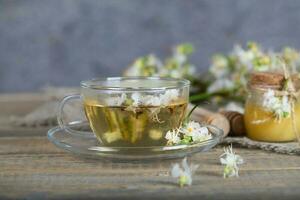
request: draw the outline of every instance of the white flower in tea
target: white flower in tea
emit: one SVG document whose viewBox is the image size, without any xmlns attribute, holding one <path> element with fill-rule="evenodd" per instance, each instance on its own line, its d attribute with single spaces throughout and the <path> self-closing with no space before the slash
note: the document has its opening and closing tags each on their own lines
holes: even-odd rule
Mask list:
<svg viewBox="0 0 300 200">
<path fill-rule="evenodd" d="M 145 95 L 147 96 L 143 97 L 143 101 L 142 99 L 143 105 L 157 106 L 160 106 L 161 105 L 161 101 L 159 97 L 152 95 Z"/>
<path fill-rule="evenodd" d="M 221 164 L 225 165 L 223 173 L 223 176 L 224 178 L 236 176 L 237 178 L 239 175 L 239 169 L 238 165 L 243 164 L 244 161 L 243 161 L 242 157 L 234 153 L 231 145 L 230 147 L 224 148 L 224 153 L 219 157 L 221 157 L 220 160 Z"/>
<path fill-rule="evenodd" d="M 179 91 L 176 89 L 172 89 L 170 90 L 166 90 L 166 92 L 165 93 L 158 96 L 152 95 L 143 95 L 140 93 L 136 92 L 131 95 L 132 102 L 132 106 L 137 107 L 141 105 L 146 106 L 165 106 L 169 105 L 169 103 L 175 100 L 179 97 Z"/>
<path fill-rule="evenodd" d="M 158 116 L 159 112 L 160 114 L 161 108 L 162 107 L 157 107 L 153 108 L 148 108 L 149 112 L 150 110 L 150 115 L 151 119 L 155 122 L 162 123 L 166 122 L 161 120 L 160 120 Z"/>
<path fill-rule="evenodd" d="M 191 137 L 192 141 L 197 142 L 208 140 L 212 138 L 211 134 L 209 132 L 208 128 L 204 126 L 201 126 L 200 123 L 195 122 L 193 121 L 189 121 L 188 123 L 183 126 L 179 129 L 180 131 L 181 132 L 187 136 Z"/>
<path fill-rule="evenodd" d="M 166 90 L 165 93 L 158 95 L 144 95 L 141 93 L 136 92 L 131 94 L 131 99 L 127 101 L 130 104 L 127 104 L 126 110 L 129 111 L 136 113 L 140 106 L 150 106 L 146 109 L 149 110 L 149 115 L 153 121 L 160 123 L 162 123 L 165 121 L 160 120 L 158 116 L 162 108 L 169 106 L 171 102 L 177 100 L 179 96 L 179 91 L 176 89 L 172 89 L 170 90 Z"/>
<path fill-rule="evenodd" d="M 165 105 L 167 105 L 173 101 L 177 99 L 178 99 L 179 95 L 179 91 L 176 89 L 169 89 L 171 90 L 166 90 L 166 92 L 162 95 L 160 95 L 161 105 L 167 106 Z"/>
<path fill-rule="evenodd" d="M 270 89 L 263 95 L 263 100 L 262 105 L 267 109 L 273 112 L 274 114 L 279 120 L 286 117 L 289 117 L 291 112 L 291 108 L 289 100 L 290 99 L 286 96 L 278 97 L 275 96 L 275 91 Z"/>
<path fill-rule="evenodd" d="M 135 93 L 134 92 L 131 96 L 132 101 L 133 99 L 132 106 L 136 107 L 140 105 L 142 102 L 142 95 L 140 93 L 136 92 Z"/>
<path fill-rule="evenodd" d="M 181 141 L 180 140 L 179 134 L 177 130 L 171 130 L 167 132 L 165 136 L 165 140 L 166 139 L 168 140 L 167 144 L 170 145 L 177 144 Z"/>
<path fill-rule="evenodd" d="M 199 166 L 194 164 L 188 165 L 186 156 L 182 161 L 181 166 L 177 163 L 172 166 L 171 173 L 172 177 L 177 178 L 178 180 L 178 184 L 182 187 L 186 185 L 190 186 L 192 183 L 192 176 L 193 174 Z"/>
<path fill-rule="evenodd" d="M 106 104 L 110 106 L 120 106 L 126 101 L 127 97 L 128 96 L 124 93 L 121 94 L 123 95 L 121 95 L 110 97 L 106 99 L 105 100 Z"/>
</svg>

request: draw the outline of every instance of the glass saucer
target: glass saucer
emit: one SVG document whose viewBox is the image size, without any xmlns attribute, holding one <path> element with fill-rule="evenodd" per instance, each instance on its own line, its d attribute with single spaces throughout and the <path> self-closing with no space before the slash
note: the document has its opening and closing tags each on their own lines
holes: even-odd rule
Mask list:
<svg viewBox="0 0 300 200">
<path fill-rule="evenodd" d="M 203 152 L 207 151 L 216 145 L 222 140 L 223 136 L 223 131 L 216 127 L 209 125 L 207 126 L 213 138 L 206 141 L 188 145 L 164 146 L 138 147 L 108 147 L 101 145 L 96 138 L 88 137 L 81 137 L 72 135 L 59 127 L 55 127 L 49 130 L 47 135 L 49 140 L 58 147 L 60 148 L 81 156 L 102 159 L 119 160 L 117 161 L 142 160 L 165 159 L 179 158 L 198 152 Z"/>
</svg>

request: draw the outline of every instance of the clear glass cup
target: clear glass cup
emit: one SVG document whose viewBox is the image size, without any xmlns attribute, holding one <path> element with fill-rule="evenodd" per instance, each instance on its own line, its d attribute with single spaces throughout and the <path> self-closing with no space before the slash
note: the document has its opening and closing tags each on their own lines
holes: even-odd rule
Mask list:
<svg viewBox="0 0 300 200">
<path fill-rule="evenodd" d="M 62 128 L 72 135 L 87 138 L 92 137 L 96 137 L 103 146 L 120 147 L 164 146 L 167 142 L 165 135 L 167 131 L 178 128 L 181 124 L 186 115 L 189 98 L 189 89 L 190 83 L 188 80 L 171 78 L 149 77 L 112 77 L 110 78 L 103 78 L 90 80 L 81 82 L 81 90 L 80 94 L 72 95 L 65 97 L 60 105 L 58 115 L 58 122 L 61 128 Z M 72 129 L 70 125 L 64 121 L 64 108 L 67 102 L 76 99 L 80 99 L 82 103 L 88 123 L 94 133 L 82 131 Z"/>
</svg>

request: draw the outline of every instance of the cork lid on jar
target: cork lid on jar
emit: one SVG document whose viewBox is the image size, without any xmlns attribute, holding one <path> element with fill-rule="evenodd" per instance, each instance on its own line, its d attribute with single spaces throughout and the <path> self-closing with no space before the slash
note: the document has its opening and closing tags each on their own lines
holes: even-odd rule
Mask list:
<svg viewBox="0 0 300 200">
<path fill-rule="evenodd" d="M 262 88 L 266 89 L 283 90 L 286 80 L 284 75 L 283 73 L 275 72 L 253 72 L 250 76 L 249 82 L 248 83 L 248 87 L 253 88 Z M 292 77 L 291 78 L 295 88 L 300 88 L 300 83 L 299 74 L 294 74 L 290 76 Z"/>
</svg>

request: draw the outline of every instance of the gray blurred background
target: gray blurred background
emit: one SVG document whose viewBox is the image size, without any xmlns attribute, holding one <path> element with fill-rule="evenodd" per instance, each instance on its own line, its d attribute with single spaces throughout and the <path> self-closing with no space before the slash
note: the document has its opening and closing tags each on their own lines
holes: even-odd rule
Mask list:
<svg viewBox="0 0 300 200">
<path fill-rule="evenodd" d="M 129 65 L 133 59 L 144 54 L 153 53 L 163 57 L 170 53 L 170 47 L 182 42 L 190 42 L 195 45 L 196 51 L 192 58 L 192 62 L 197 66 L 199 72 L 207 69 L 211 55 L 216 52 L 228 52 L 235 43 L 245 44 L 247 40 L 254 40 L 260 42 L 267 48 L 277 49 L 286 45 L 300 49 L 300 1 L 293 0 L 173 0 L 19 0 L 0 0 L 0 92 L 34 91 L 46 85 L 57 86 L 77 86 L 80 80 L 103 76 L 116 76 L 121 74 L 125 67 Z"/>
</svg>

